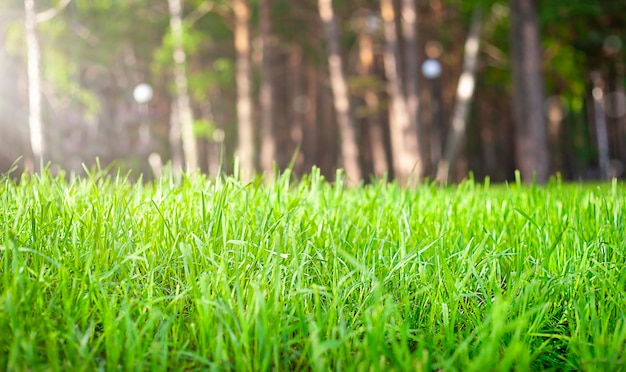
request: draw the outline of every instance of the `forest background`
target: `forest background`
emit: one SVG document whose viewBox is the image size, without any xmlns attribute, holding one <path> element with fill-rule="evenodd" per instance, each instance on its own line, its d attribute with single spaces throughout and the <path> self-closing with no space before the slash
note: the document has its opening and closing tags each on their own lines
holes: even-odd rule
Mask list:
<svg viewBox="0 0 626 372">
<path fill-rule="evenodd" d="M 55 0 L 0 0 L 0 173 L 13 168 L 36 170 L 43 164 L 81 174 L 98 160 L 104 166 L 115 165 L 147 180 L 160 175 L 167 163 L 177 170 L 201 170 L 209 174 L 238 172 L 247 180 L 259 172 L 270 173 L 290 167 L 299 175 L 317 166 L 328 180 L 334 180 L 337 168 L 343 168 L 352 184 L 386 176 L 408 184 L 426 179 L 457 182 L 472 172 L 477 179 L 488 176 L 495 181 L 507 181 L 519 170 L 524 180 L 545 181 L 553 174 L 569 180 L 623 178 L 626 159 L 626 119 L 625 72 L 626 2 L 614 0 L 509 0 L 334 0 Z"/>
</svg>

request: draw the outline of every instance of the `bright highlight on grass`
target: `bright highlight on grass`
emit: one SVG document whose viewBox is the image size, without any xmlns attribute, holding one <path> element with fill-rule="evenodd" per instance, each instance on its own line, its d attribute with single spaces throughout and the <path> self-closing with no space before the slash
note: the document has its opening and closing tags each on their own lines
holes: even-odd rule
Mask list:
<svg viewBox="0 0 626 372">
<path fill-rule="evenodd" d="M 393 184 L 382 183 L 350 189 L 326 183 L 317 171 L 295 183 L 287 173 L 270 186 L 258 182 L 246 185 L 229 178 L 209 180 L 201 176 L 186 176 L 179 185 L 170 177 L 145 186 L 95 172 L 86 178 L 26 177 L 19 183 L 3 178 L 0 185 L 0 370 L 187 370 L 208 369 L 246 371 L 345 370 L 626 370 L 626 191 L 623 184 L 569 185 L 554 182 L 547 187 L 512 185 L 495 186 L 468 181 L 456 187 L 423 186 L 417 190 L 405 190 Z"/>
</svg>

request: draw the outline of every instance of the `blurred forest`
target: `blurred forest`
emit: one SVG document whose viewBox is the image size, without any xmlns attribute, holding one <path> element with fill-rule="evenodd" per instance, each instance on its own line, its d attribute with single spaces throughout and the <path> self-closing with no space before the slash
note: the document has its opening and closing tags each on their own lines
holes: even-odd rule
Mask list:
<svg viewBox="0 0 626 372">
<path fill-rule="evenodd" d="M 291 166 L 296 174 L 304 174 L 316 165 L 329 180 L 334 179 L 337 168 L 344 168 L 351 184 L 385 176 L 408 184 L 426 179 L 457 182 L 472 172 L 477 179 L 488 176 L 494 181 L 511 180 L 518 168 L 525 182 L 535 177 L 542 183 L 556 173 L 569 180 L 623 178 L 626 159 L 626 118 L 625 73 L 626 1 L 617 0 L 133 0 L 0 0 L 0 172 L 8 171 L 19 157 L 18 168 L 37 171 L 41 164 L 81 173 L 98 159 L 103 166 L 114 164 L 148 180 L 160 174 L 164 166 L 208 173 L 239 172 L 245 179 Z"/>
</svg>

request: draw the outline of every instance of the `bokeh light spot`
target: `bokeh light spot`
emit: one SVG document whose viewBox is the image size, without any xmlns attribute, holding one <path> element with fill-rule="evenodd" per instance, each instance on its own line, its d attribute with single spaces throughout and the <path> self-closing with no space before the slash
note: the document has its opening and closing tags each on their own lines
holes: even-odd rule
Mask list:
<svg viewBox="0 0 626 372">
<path fill-rule="evenodd" d="M 620 38 L 616 35 L 613 34 L 608 36 L 604 39 L 603 46 L 604 50 L 609 54 L 614 55 L 612 54 L 616 54 L 621 50 L 622 44 L 622 42 Z"/>
<path fill-rule="evenodd" d="M 551 122 L 557 122 L 563 120 L 567 116 L 569 112 L 569 108 L 567 103 L 564 98 L 558 95 L 554 95 L 547 98 L 544 103 L 544 108 L 546 115 Z"/>
</svg>

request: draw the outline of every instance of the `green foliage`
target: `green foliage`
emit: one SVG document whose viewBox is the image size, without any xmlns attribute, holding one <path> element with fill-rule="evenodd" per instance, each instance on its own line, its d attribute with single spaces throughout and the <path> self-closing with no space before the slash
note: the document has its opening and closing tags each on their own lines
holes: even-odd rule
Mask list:
<svg viewBox="0 0 626 372">
<path fill-rule="evenodd" d="M 235 76 L 235 70 L 234 61 L 230 59 L 226 58 L 218 58 L 213 64 L 213 68 L 215 69 L 215 73 L 214 77 L 219 84 L 222 85 L 229 84 L 227 83 L 232 82 Z"/>
<path fill-rule="evenodd" d="M 220 43 L 215 38 L 221 39 L 232 36 L 231 32 L 225 33 L 223 23 L 217 14 L 209 13 L 193 24 L 183 21 L 183 47 L 188 56 L 187 69 L 189 88 L 192 97 L 197 101 L 207 100 L 207 93 L 212 86 L 229 87 L 234 84 L 234 69 L 232 60 L 208 52 L 213 44 Z M 160 46 L 154 50 L 151 66 L 152 73 L 156 76 L 163 76 L 168 74 L 173 64 L 173 40 L 169 30 L 164 36 Z M 191 68 L 190 61 L 194 58 L 199 61 L 212 61 L 212 66 L 210 62 L 200 68 Z"/>
<path fill-rule="evenodd" d="M 193 130 L 195 137 L 199 139 L 203 139 L 211 141 L 214 135 L 216 127 L 214 123 L 209 122 L 205 120 L 200 119 L 194 121 Z"/>
<path fill-rule="evenodd" d="M 548 187 L 513 185 L 495 187 L 470 181 L 452 189 L 426 185 L 415 191 L 384 183 L 349 189 L 343 188 L 341 175 L 335 186 L 324 181 L 317 169 L 296 184 L 288 171 L 268 187 L 259 180 L 246 186 L 234 178 L 207 179 L 200 175 L 186 175 L 179 183 L 168 175 L 147 186 L 92 170 L 86 178 L 71 176 L 23 176 L 19 184 L 5 178 L 0 183 L 0 343 L 0 370 L 80 369 L 193 370 L 200 369 L 245 370 L 624 370 L 623 352 L 626 345 L 626 284 L 625 185 L 616 182 L 603 185 L 566 185 L 555 179 Z"/>
<path fill-rule="evenodd" d="M 90 91 L 82 86 L 79 78 L 79 65 L 76 59 L 68 58 L 68 51 L 63 47 L 59 47 L 59 41 L 66 37 L 66 24 L 57 18 L 38 24 L 39 43 L 43 76 L 43 81 L 52 88 L 52 92 L 64 102 L 73 101 L 81 106 L 87 116 L 94 116 L 98 114 L 100 109 L 100 103 L 95 95 Z M 12 22 L 7 26 L 6 45 L 7 51 L 11 54 L 26 59 L 25 42 L 25 36 L 22 22 Z"/>
<path fill-rule="evenodd" d="M 67 57 L 79 58 L 83 61 L 109 67 L 118 59 L 120 54 L 131 45 L 139 56 L 149 55 L 161 39 L 167 24 L 167 14 L 159 7 L 155 7 L 153 2 L 145 0 L 111 1 L 105 0 L 95 1 L 73 1 L 61 15 L 65 23 L 66 36 L 58 39 L 64 50 L 70 49 Z M 67 42 L 72 39 L 72 43 Z"/>
<path fill-rule="evenodd" d="M 40 25 L 41 33 L 46 36 L 41 38 L 43 48 L 42 55 L 43 77 L 44 81 L 50 84 L 55 90 L 55 94 L 59 97 L 70 97 L 77 103 L 83 107 L 87 116 L 95 116 L 99 114 L 100 106 L 100 102 L 93 92 L 83 87 L 79 78 L 80 72 L 80 66 L 78 61 L 74 59 L 68 58 L 67 51 L 57 47 L 58 40 L 62 40 L 64 36 L 66 26 L 64 22 L 58 19 L 53 19 Z"/>
<path fill-rule="evenodd" d="M 79 66 L 75 61 L 67 60 L 65 55 L 54 49 L 46 50 L 44 61 L 47 68 L 44 71 L 44 80 L 48 83 L 52 84 L 55 90 L 55 94 L 60 97 L 70 97 L 84 108 L 85 114 L 89 117 L 98 116 L 100 109 L 100 102 L 93 92 L 83 87 L 77 78 L 79 70 Z"/>
<path fill-rule="evenodd" d="M 169 31 L 164 35 L 161 46 L 154 51 L 153 58 L 152 69 L 155 74 L 163 74 L 164 70 L 165 70 L 173 65 L 173 49 L 174 45 L 171 32 Z M 192 54 L 197 51 L 198 45 L 203 41 L 206 36 L 201 34 L 200 32 L 188 26 L 186 22 L 183 22 L 183 48 L 187 54 Z"/>
</svg>

